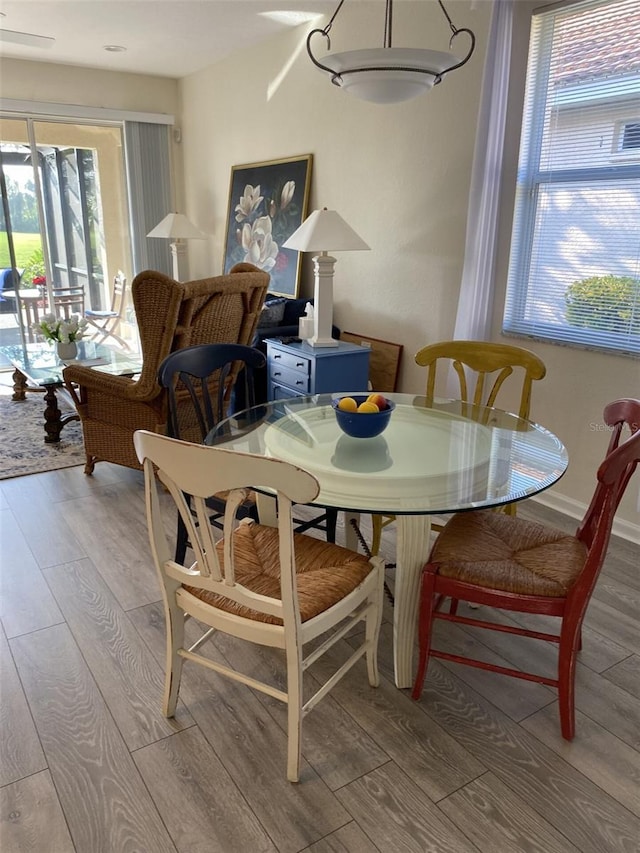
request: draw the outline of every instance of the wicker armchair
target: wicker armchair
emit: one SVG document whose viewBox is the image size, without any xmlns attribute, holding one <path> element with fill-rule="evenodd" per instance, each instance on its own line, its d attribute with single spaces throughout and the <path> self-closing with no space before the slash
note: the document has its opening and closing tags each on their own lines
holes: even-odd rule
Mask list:
<svg viewBox="0 0 640 853">
<path fill-rule="evenodd" d="M 82 422 L 86 457 L 85 474 L 92 474 L 96 461 L 106 461 L 137 469 L 141 468 L 133 444 L 133 432 L 138 429 L 165 432 L 167 413 L 166 391 L 157 382 L 158 367 L 165 357 L 175 350 L 202 343 L 235 343 L 251 345 L 269 282 L 269 275 L 248 264 L 237 264 L 229 274 L 196 281 L 180 283 L 156 271 L 145 271 L 136 276 L 132 283 L 132 294 L 141 342 L 143 365 L 140 375 L 135 378 L 109 375 L 80 364 L 66 367 L 64 371 L 65 385 L 73 398 Z M 229 392 L 236 373 L 232 371 L 228 377 Z"/>
</svg>

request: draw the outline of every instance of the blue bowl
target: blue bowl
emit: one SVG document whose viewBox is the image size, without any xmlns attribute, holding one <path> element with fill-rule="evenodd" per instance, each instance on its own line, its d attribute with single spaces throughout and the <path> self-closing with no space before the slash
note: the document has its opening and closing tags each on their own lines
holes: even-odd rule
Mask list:
<svg viewBox="0 0 640 853">
<path fill-rule="evenodd" d="M 335 398 L 332 402 L 338 425 L 347 435 L 357 438 L 370 438 L 380 435 L 387 427 L 396 404 L 387 399 L 388 408 L 375 413 L 366 413 L 345 411 L 338 408 L 338 404 L 342 398 Z M 358 405 L 367 400 L 368 395 L 345 395 L 353 398 Z"/>
</svg>

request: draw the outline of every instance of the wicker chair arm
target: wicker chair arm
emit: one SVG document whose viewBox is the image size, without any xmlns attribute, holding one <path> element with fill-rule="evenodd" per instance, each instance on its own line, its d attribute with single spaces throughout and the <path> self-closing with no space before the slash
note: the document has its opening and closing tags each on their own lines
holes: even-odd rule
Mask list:
<svg viewBox="0 0 640 853">
<path fill-rule="evenodd" d="M 140 395 L 138 384 L 135 380 L 128 376 L 111 375 L 80 365 L 70 365 L 63 370 L 63 376 L 67 389 L 76 397 L 72 389 L 78 387 L 89 392 L 95 391 L 123 399 L 135 400 L 143 402 L 153 399 L 158 396 L 159 391 L 157 387 L 154 394 L 144 396 Z"/>
</svg>

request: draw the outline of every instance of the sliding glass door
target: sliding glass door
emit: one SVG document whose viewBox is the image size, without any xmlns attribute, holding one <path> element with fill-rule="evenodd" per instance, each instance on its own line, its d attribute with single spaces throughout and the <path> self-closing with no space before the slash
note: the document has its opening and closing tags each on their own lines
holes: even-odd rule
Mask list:
<svg viewBox="0 0 640 853">
<path fill-rule="evenodd" d="M 41 298 L 37 301 L 34 294 L 27 294 L 32 307 L 44 310 L 53 303 L 54 288 L 82 287 L 85 308 L 104 309 L 110 307 L 111 283 L 119 270 L 131 275 L 131 249 L 126 187 L 122 124 L 96 124 L 30 119 L 0 118 L 0 157 L 2 196 L 2 216 L 0 224 L 0 267 L 3 271 L 3 290 L 15 296 L 0 297 L 0 345 L 32 338 L 25 312 L 21 309 L 17 291 L 40 290 Z M 15 322 L 13 327 L 8 316 L 13 315 Z"/>
</svg>

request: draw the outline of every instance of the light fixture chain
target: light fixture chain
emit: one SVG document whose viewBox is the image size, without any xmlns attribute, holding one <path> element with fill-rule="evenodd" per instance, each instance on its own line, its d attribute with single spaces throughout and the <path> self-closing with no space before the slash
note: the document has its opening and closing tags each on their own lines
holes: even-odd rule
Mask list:
<svg viewBox="0 0 640 853">
<path fill-rule="evenodd" d="M 393 0 L 386 0 L 385 16 L 384 39 L 383 47 L 388 48 L 392 48 L 392 28 L 393 6 Z"/>
</svg>

